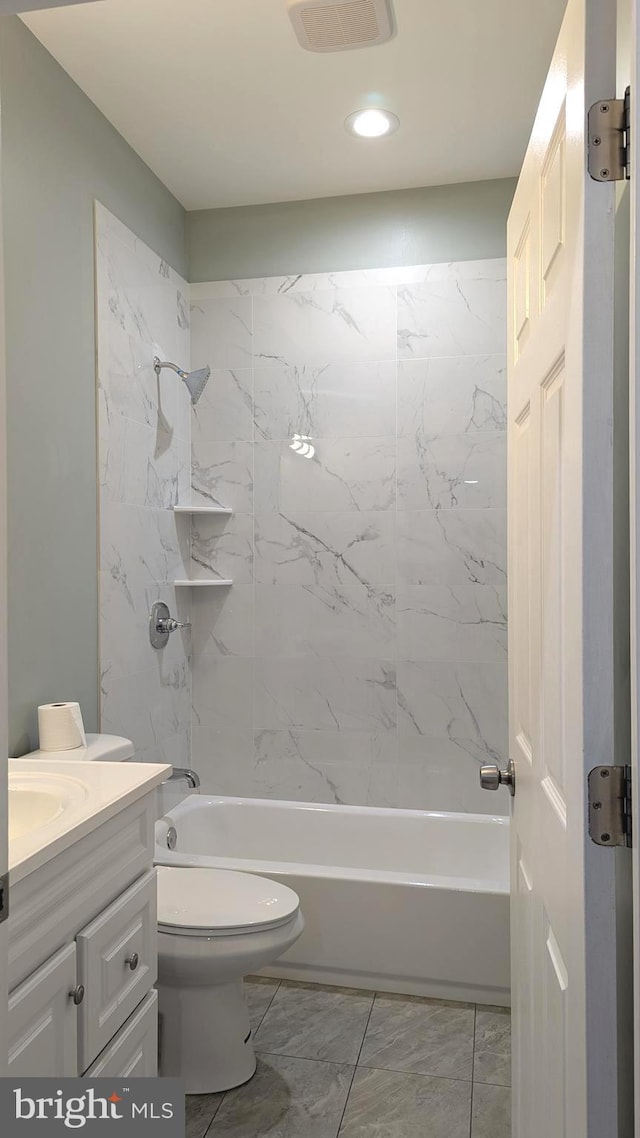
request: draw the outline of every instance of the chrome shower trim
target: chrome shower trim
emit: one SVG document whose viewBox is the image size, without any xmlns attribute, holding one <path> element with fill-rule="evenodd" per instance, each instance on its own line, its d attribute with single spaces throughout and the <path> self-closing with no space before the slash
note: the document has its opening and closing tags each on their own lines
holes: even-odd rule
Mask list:
<svg viewBox="0 0 640 1138">
<path fill-rule="evenodd" d="M 154 369 L 159 376 L 161 370 L 165 368 L 172 370 L 184 380 L 186 380 L 188 373 L 173 363 L 168 361 L 161 361 L 159 357 L 155 355 L 153 363 Z"/>
<path fill-rule="evenodd" d="M 167 782 L 182 780 L 186 781 L 191 789 L 196 790 L 201 787 L 201 782 L 200 777 L 197 772 L 189 768 L 173 767 L 172 774 L 168 777 Z"/>
<path fill-rule="evenodd" d="M 185 371 L 170 361 L 164 361 L 155 355 L 153 362 L 154 369 L 159 380 L 161 370 L 165 368 L 172 370 L 181 378 L 187 387 L 190 395 L 192 405 L 196 405 L 202 394 L 211 374 L 211 369 L 208 365 L 201 369 L 197 369 L 189 372 Z"/>
</svg>

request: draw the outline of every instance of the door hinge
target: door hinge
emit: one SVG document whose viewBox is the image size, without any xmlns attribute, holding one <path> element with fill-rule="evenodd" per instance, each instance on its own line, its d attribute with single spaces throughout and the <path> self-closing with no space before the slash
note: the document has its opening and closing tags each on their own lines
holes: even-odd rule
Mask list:
<svg viewBox="0 0 640 1138">
<path fill-rule="evenodd" d="M 608 182 L 629 179 L 631 171 L 630 125 L 630 89 L 628 86 L 623 99 L 601 100 L 591 106 L 588 115 L 588 172 L 595 181 Z"/>
<path fill-rule="evenodd" d="M 9 913 L 9 876 L 7 872 L 6 874 L 0 876 L 0 923 L 2 923 L 8 919 Z"/>
<path fill-rule="evenodd" d="M 632 817 L 631 766 L 615 765 L 613 766 L 597 766 L 590 771 L 588 777 L 589 823 L 589 833 L 593 842 L 602 846 L 632 846 Z"/>
</svg>

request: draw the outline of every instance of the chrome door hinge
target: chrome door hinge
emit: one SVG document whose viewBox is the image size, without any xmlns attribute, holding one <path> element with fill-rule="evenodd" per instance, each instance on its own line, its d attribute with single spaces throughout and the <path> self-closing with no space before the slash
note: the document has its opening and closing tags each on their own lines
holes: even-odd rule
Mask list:
<svg viewBox="0 0 640 1138">
<path fill-rule="evenodd" d="M 629 179 L 631 170 L 630 125 L 630 89 L 628 86 L 623 99 L 601 100 L 591 106 L 588 115 L 588 172 L 595 181 L 608 182 Z"/>
<path fill-rule="evenodd" d="M 7 872 L 6 874 L 0 876 L 0 923 L 2 923 L 8 919 L 9 913 L 9 876 Z"/>
<path fill-rule="evenodd" d="M 630 766 L 616 765 L 618 766 L 597 766 L 590 771 L 588 777 L 589 821 L 589 833 L 593 842 L 602 846 L 632 846 L 632 819 L 631 770 Z"/>
</svg>

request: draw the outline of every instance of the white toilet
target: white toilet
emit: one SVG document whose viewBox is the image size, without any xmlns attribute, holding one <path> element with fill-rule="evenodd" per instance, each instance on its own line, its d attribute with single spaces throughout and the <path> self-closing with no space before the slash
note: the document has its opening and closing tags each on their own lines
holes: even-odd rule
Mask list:
<svg viewBox="0 0 640 1138">
<path fill-rule="evenodd" d="M 303 933 L 304 923 L 297 894 L 286 886 L 256 875 L 208 868 L 180 868 L 158 867 L 158 908 L 159 1004 L 161 1020 L 161 1075 L 182 1078 L 187 1095 L 226 1090 L 245 1082 L 254 1074 L 256 1063 L 242 979 L 282 955 Z"/>
<path fill-rule="evenodd" d="M 286 886 L 262 877 L 224 869 L 158 867 L 158 950 L 161 1075 L 182 1078 L 187 1095 L 227 1090 L 250 1080 L 256 1066 L 248 1012 L 243 991 L 243 977 L 271 963 L 291 947 L 305 929 L 297 894 Z M 110 735 L 87 735 L 87 747 L 63 752 L 34 752 L 28 757 L 86 761 L 133 761 L 136 753 L 130 740 Z"/>
</svg>

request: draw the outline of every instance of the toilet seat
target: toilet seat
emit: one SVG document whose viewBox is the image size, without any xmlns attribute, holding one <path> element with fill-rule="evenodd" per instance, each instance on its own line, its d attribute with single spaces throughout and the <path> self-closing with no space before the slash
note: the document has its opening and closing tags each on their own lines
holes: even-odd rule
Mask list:
<svg viewBox="0 0 640 1138">
<path fill-rule="evenodd" d="M 158 870 L 158 928 L 160 932 L 172 935 L 209 938 L 255 932 L 276 928 L 291 921 L 299 912 L 299 899 L 296 893 L 286 886 L 257 875 L 210 868 L 187 868 L 160 866 Z"/>
</svg>

